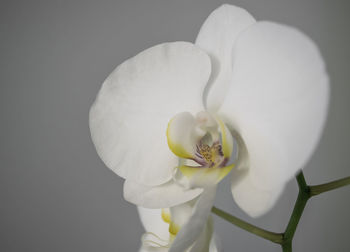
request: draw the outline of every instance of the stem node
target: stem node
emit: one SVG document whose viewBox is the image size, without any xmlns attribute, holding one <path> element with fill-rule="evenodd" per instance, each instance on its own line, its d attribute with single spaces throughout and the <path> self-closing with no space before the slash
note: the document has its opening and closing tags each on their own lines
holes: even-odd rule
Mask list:
<svg viewBox="0 0 350 252">
<path fill-rule="evenodd" d="M 298 183 L 299 191 L 297 199 L 292 213 L 286 229 L 284 233 L 276 233 L 268 231 L 253 225 L 244 221 L 221 210 L 215 207 L 212 208 L 212 212 L 220 217 L 233 224 L 247 231 L 270 241 L 281 245 L 283 252 L 292 252 L 292 243 L 296 229 L 306 205 L 308 200 L 313 196 L 348 185 L 350 184 L 350 176 L 348 177 L 331 182 L 319 185 L 312 186 L 308 186 L 306 182 L 302 171 L 295 177 Z"/>
</svg>

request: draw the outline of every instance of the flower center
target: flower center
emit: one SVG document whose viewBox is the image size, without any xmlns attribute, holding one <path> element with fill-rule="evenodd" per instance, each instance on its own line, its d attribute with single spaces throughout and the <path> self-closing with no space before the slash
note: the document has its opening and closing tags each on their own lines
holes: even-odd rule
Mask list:
<svg viewBox="0 0 350 252">
<path fill-rule="evenodd" d="M 168 125 L 167 134 L 168 145 L 170 149 L 175 155 L 179 157 L 179 164 L 178 169 L 184 176 L 188 178 L 188 187 L 203 187 L 217 183 L 230 172 L 234 165 L 233 163 L 229 164 L 230 158 L 233 152 L 233 139 L 231 134 L 226 126 L 217 115 L 213 115 L 205 111 L 201 111 L 195 116 L 188 112 L 183 112 L 176 115 L 171 119 Z M 175 172 L 174 181 L 181 181 L 181 175 L 178 180 Z"/>
<path fill-rule="evenodd" d="M 197 158 L 201 161 L 206 162 L 207 166 L 212 167 L 216 165 L 216 164 L 220 164 L 223 161 L 224 157 L 222 150 L 222 146 L 219 141 L 214 142 L 211 146 L 200 141 L 197 145 L 196 153 L 195 154 Z"/>
</svg>

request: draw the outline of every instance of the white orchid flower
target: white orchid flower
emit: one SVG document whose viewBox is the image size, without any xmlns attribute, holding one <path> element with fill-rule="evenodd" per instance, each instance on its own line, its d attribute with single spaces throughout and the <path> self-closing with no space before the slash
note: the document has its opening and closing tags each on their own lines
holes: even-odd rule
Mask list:
<svg viewBox="0 0 350 252">
<path fill-rule="evenodd" d="M 146 231 L 146 232 L 142 237 L 142 244 L 139 252 L 168 252 L 178 232 L 188 221 L 192 214 L 193 208 L 196 207 L 196 200 L 193 200 L 174 207 L 162 209 L 151 209 L 140 207 L 138 209 L 141 221 Z M 221 251 L 213 230 L 213 221 L 211 217 L 209 217 L 200 235 L 190 248 L 187 249 L 186 252 L 203 252 L 207 251 L 212 252 L 216 252 Z"/>
<path fill-rule="evenodd" d="M 255 217 L 266 213 L 275 203 L 287 182 L 306 164 L 318 143 L 327 113 L 329 92 L 328 79 L 322 58 L 315 44 L 301 32 L 288 26 L 267 22 L 258 22 L 244 9 L 225 4 L 212 13 L 204 23 L 194 44 L 183 42 L 166 43 L 149 48 L 118 66 L 105 81 L 90 111 L 90 126 L 92 138 L 99 155 L 106 165 L 124 179 L 124 196 L 126 200 L 146 208 L 169 208 L 186 202 L 200 195 L 199 201 L 204 206 L 196 208 L 188 222 L 181 229 L 172 243 L 170 252 L 187 250 L 199 236 L 207 220 L 214 199 L 217 183 L 232 170 L 232 192 L 235 202 L 249 215 Z"/>
</svg>

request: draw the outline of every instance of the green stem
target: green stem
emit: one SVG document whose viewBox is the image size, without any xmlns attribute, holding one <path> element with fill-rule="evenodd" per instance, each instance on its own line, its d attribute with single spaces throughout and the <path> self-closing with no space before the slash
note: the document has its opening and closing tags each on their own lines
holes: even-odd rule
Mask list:
<svg viewBox="0 0 350 252">
<path fill-rule="evenodd" d="M 292 242 L 291 241 L 283 244 L 282 243 L 282 248 L 283 252 L 292 252 Z"/>
<path fill-rule="evenodd" d="M 271 241 L 275 243 L 282 244 L 283 239 L 283 235 L 278 233 L 271 232 L 258 227 L 246 222 L 219 209 L 213 206 L 212 211 L 212 212 L 220 217 L 237 226 L 247 231 L 263 238 Z"/>
<path fill-rule="evenodd" d="M 332 190 L 348 185 L 350 185 L 350 176 L 345 178 L 337 180 L 327 183 L 319 185 L 310 186 L 310 192 L 311 196 L 315 196 L 322 193 Z"/>
<path fill-rule="evenodd" d="M 296 178 L 298 185 L 300 191 L 308 191 L 309 189 L 304 176 L 302 171 L 301 171 L 297 174 Z"/>
<path fill-rule="evenodd" d="M 299 191 L 297 199 L 292 213 L 285 231 L 284 233 L 276 233 L 268 231 L 253 225 L 244 221 L 221 210 L 215 207 L 212 208 L 212 212 L 220 217 L 237 226 L 247 231 L 263 238 L 269 240 L 282 246 L 283 252 L 292 252 L 292 243 L 295 232 L 304 210 L 308 200 L 313 196 L 348 185 L 350 185 L 350 177 L 348 177 L 331 182 L 319 185 L 308 186 L 306 182 L 302 171 L 295 177 L 298 183 Z"/>
<path fill-rule="evenodd" d="M 296 178 L 298 183 L 299 189 L 299 191 L 297 199 L 292 213 L 286 229 L 284 233 L 284 242 L 287 243 L 292 242 L 296 229 L 301 217 L 307 202 L 310 197 L 310 189 L 307 185 L 302 171 L 297 176 Z"/>
</svg>

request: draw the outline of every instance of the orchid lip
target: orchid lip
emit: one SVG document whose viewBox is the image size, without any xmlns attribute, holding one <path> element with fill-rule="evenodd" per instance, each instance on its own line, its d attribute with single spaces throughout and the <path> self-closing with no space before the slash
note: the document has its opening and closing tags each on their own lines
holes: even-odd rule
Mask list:
<svg viewBox="0 0 350 252">
<path fill-rule="evenodd" d="M 201 111 L 194 116 L 188 112 L 177 113 L 169 122 L 167 130 L 167 137 L 169 148 L 181 161 L 179 166 L 177 167 L 188 180 L 185 187 L 191 188 L 204 187 L 218 183 L 228 174 L 235 165 L 230 162 L 233 151 L 233 138 L 231 133 L 222 120 L 218 116 L 207 111 Z"/>
</svg>

